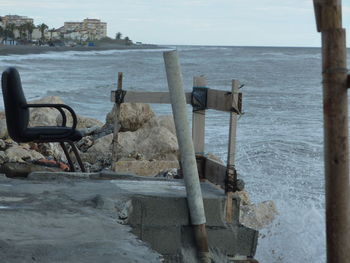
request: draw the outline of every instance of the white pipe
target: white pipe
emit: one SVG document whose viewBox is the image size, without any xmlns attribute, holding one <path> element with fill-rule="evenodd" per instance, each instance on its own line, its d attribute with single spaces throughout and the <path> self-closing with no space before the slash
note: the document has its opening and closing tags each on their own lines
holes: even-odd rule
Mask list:
<svg viewBox="0 0 350 263">
<path fill-rule="evenodd" d="M 195 156 L 194 148 L 187 116 L 187 108 L 180 65 L 178 59 L 177 51 L 168 51 L 163 53 L 170 96 L 176 129 L 177 136 L 180 150 L 181 160 L 181 165 L 184 177 L 187 195 L 187 199 L 192 225 L 198 225 L 205 224 L 206 222 L 202 195 Z"/>
</svg>

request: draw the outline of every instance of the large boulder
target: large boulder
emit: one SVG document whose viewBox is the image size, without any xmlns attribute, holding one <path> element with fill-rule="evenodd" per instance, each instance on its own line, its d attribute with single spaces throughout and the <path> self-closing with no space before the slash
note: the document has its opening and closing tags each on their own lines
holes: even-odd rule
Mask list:
<svg viewBox="0 0 350 263">
<path fill-rule="evenodd" d="M 119 121 L 121 126 L 121 131 L 135 131 L 142 127 L 146 123 L 155 116 L 154 112 L 152 110 L 149 104 L 139 103 L 122 103 L 120 107 Z M 113 126 L 115 117 L 115 108 L 113 108 L 111 112 L 107 114 L 106 121 L 106 126 Z"/>
<path fill-rule="evenodd" d="M 77 116 L 77 129 L 86 129 L 98 127 L 102 127 L 103 125 L 103 123 L 98 120 L 91 118 L 85 117 L 78 115 Z M 73 120 L 70 113 L 66 113 L 67 119 L 66 125 L 69 127 L 71 127 L 73 123 Z M 56 124 L 60 126 L 62 123 L 62 116 L 60 115 L 58 115 L 56 120 Z"/>
<path fill-rule="evenodd" d="M 113 134 L 109 134 L 96 140 L 93 145 L 84 152 L 81 153 L 81 157 L 83 161 L 88 162 L 92 164 L 98 161 L 102 161 L 104 163 L 111 163 L 112 155 L 112 146 Z"/>
<path fill-rule="evenodd" d="M 120 132 L 118 135 L 118 141 L 119 147 L 117 155 L 118 156 L 118 160 L 123 157 L 129 157 L 129 155 L 135 152 L 143 156 L 143 159 L 148 160 L 167 160 L 174 161 L 178 160 L 178 144 L 176 136 L 167 128 L 161 125 L 156 118 L 154 118 L 143 126 L 143 127 L 134 132 Z"/>
<path fill-rule="evenodd" d="M 27 145 L 13 145 L 5 151 L 6 158 L 6 162 L 21 162 L 32 161 L 40 159 L 45 158 L 44 156 L 36 151 L 29 149 L 31 148 Z"/>
<path fill-rule="evenodd" d="M 30 125 L 31 127 L 38 126 L 56 126 L 57 124 L 57 119 L 60 114 L 60 113 L 57 109 L 44 107 L 46 108 L 31 108 L 30 111 Z M 55 96 L 48 96 L 50 97 L 45 97 L 41 99 L 28 102 L 31 104 L 64 104 L 64 102 L 59 97 Z"/>
</svg>

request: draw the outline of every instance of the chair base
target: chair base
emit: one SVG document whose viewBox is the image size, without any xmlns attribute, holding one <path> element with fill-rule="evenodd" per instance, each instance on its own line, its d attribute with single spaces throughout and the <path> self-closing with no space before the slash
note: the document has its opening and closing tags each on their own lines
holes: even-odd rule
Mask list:
<svg viewBox="0 0 350 263">
<path fill-rule="evenodd" d="M 86 170 L 83 164 L 77 148 L 73 142 L 71 141 L 67 141 L 70 146 L 71 146 L 77 161 L 80 167 L 82 172 L 86 172 Z M 70 171 L 72 172 L 76 172 L 75 171 L 74 165 L 68 151 L 66 147 L 65 142 L 60 142 L 60 144 L 65 154 L 70 167 Z"/>
</svg>

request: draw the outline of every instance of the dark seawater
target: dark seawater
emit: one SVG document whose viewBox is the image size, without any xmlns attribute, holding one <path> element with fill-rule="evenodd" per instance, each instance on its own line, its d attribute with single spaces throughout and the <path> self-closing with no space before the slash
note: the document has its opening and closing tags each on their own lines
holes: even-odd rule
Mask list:
<svg viewBox="0 0 350 263">
<path fill-rule="evenodd" d="M 231 79 L 239 79 L 245 86 L 242 90 L 244 94 L 243 105 L 245 114 L 239 120 L 236 164 L 240 177 L 245 180 L 247 189 L 254 201 L 275 200 L 280 215 L 271 226 L 263 231 L 260 239 L 256 258 L 264 263 L 281 262 L 325 262 L 324 205 L 323 150 L 321 67 L 321 56 L 319 48 L 222 47 L 182 46 L 178 47 L 185 86 L 189 92 L 192 88 L 193 75 L 207 75 L 209 87 L 224 90 L 231 90 Z M 150 50 L 71 52 L 25 55 L 0 56 L 0 71 L 9 66 L 16 66 L 21 74 L 24 89 L 28 100 L 50 95 L 59 96 L 79 114 L 103 120 L 112 107 L 110 100 L 110 91 L 116 89 L 117 73 L 124 72 L 123 87 L 128 90 L 157 91 L 168 91 L 162 53 L 165 49 Z M 227 153 L 227 141 L 229 117 L 227 113 L 208 111 L 206 122 L 206 150 L 215 153 L 225 160 Z M 171 114 L 171 107 L 167 105 L 152 105 L 157 114 Z M 2 100 L 0 108 L 4 108 Z"/>
</svg>

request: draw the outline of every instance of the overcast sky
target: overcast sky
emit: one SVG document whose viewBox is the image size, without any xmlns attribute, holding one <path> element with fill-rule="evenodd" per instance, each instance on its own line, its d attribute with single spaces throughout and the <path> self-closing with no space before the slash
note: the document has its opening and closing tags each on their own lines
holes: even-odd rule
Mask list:
<svg viewBox="0 0 350 263">
<path fill-rule="evenodd" d="M 58 28 L 66 21 L 80 21 L 86 18 L 98 18 L 107 23 L 108 35 L 112 38 L 119 31 L 133 40 L 146 43 L 165 44 L 221 45 L 258 46 L 320 46 L 320 35 L 316 31 L 312 0 L 33 0 L 0 0 L 0 15 L 14 14 L 28 16 L 34 19 L 35 25 L 44 22 L 51 28 Z M 349 46 L 350 38 L 350 0 L 343 0 L 343 25 L 347 30 L 347 46 Z"/>
</svg>

